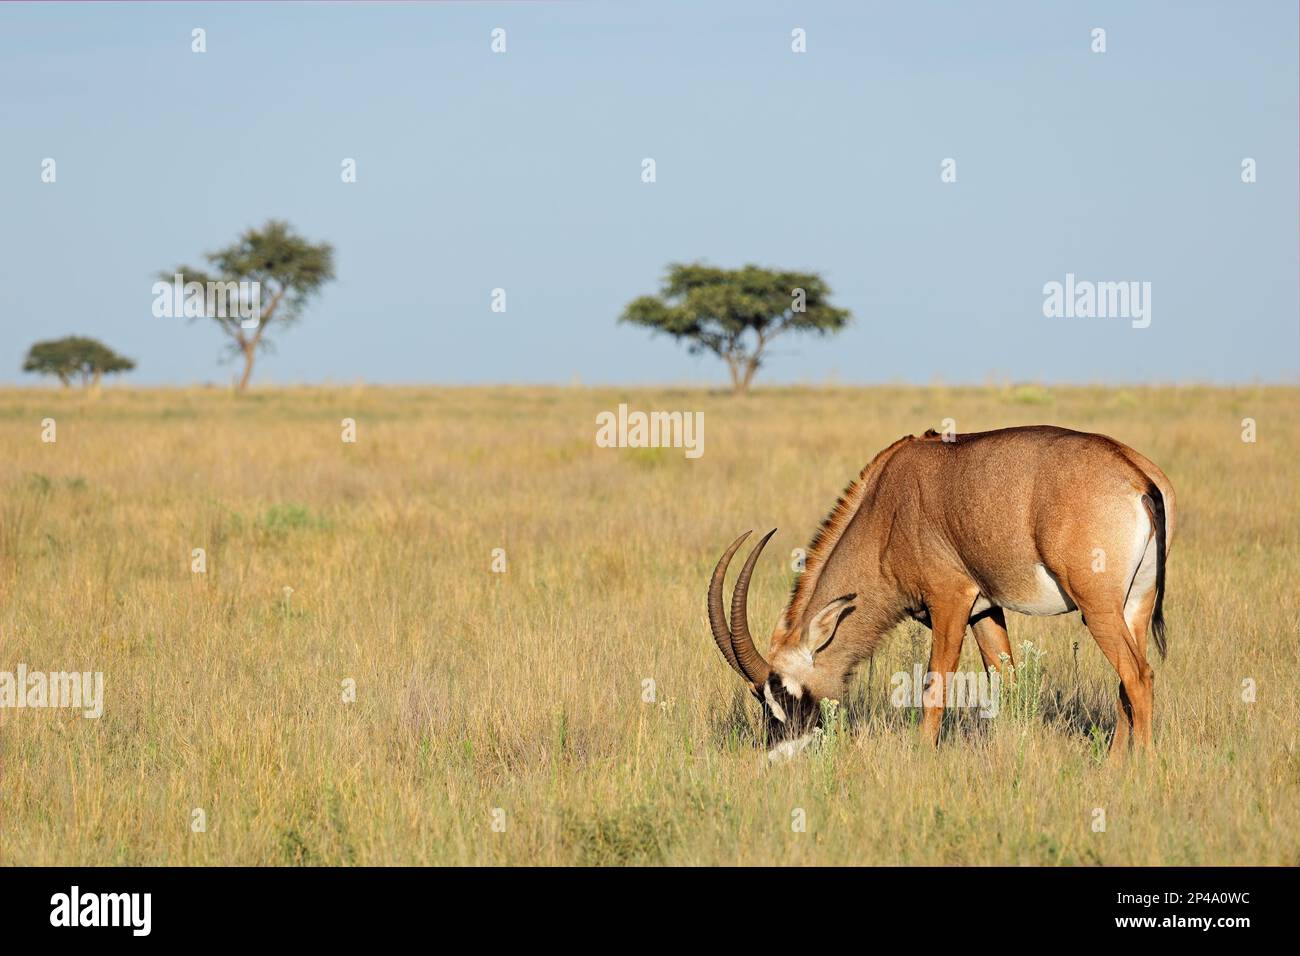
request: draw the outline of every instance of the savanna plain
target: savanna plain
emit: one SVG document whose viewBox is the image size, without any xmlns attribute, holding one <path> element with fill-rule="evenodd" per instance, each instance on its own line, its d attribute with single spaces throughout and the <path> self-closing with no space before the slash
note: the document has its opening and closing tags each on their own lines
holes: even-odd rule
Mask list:
<svg viewBox="0 0 1300 956">
<path fill-rule="evenodd" d="M 1300 864 L 1300 704 L 1295 689 L 1300 552 L 1298 392 L 1290 387 L 937 387 L 764 388 L 745 398 L 696 389 L 311 387 L 255 390 L 108 388 L 97 400 L 64 390 L 0 389 L 0 669 L 103 671 L 104 716 L 93 720 L 66 709 L 0 709 L 0 862 L 7 864 L 1048 864 Z M 1103 432 L 1135 447 L 1164 468 L 1178 492 L 1178 525 L 1167 574 L 1168 660 L 1156 659 L 1156 756 L 1107 762 L 1117 679 L 1075 614 L 1045 620 L 1007 615 L 1020 673 L 996 719 L 951 714 L 937 751 L 920 740 L 916 709 L 893 706 L 891 675 L 927 661 L 930 634 L 919 624 L 901 625 L 862 670 L 819 743 L 793 761 L 770 764 L 758 742 L 758 710 L 711 643 L 705 611 L 706 580 L 721 551 L 741 530 L 780 528 L 753 580 L 750 614 L 761 649 L 791 587 L 794 549 L 804 547 L 841 488 L 887 443 L 953 419 L 960 432 L 1039 422 Z M 634 409 L 704 411 L 704 451 L 597 448 L 596 415 L 623 402 Z M 56 442 L 41 441 L 45 418 L 56 420 Z M 981 666 L 968 639 L 962 669 Z M 1255 442 L 1242 441 L 1245 418 L 1255 420 Z M 356 421 L 356 442 L 342 441 L 347 418 Z"/>
</svg>

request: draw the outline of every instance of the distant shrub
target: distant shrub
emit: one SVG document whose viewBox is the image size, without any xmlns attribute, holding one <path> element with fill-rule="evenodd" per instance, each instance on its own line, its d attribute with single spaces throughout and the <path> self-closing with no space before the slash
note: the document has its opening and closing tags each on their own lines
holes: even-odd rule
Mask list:
<svg viewBox="0 0 1300 956">
<path fill-rule="evenodd" d="M 1005 400 L 1013 404 L 1032 405 L 1041 405 L 1050 403 L 1053 399 L 1050 393 L 1044 386 L 1033 384 L 1022 384 L 1011 388 L 1005 394 Z"/>
<path fill-rule="evenodd" d="M 296 530 L 318 530 L 327 527 L 327 522 L 321 517 L 312 513 L 306 506 L 295 504 L 277 504 L 266 510 L 258 522 L 258 529 L 267 534 L 280 534 Z"/>
</svg>

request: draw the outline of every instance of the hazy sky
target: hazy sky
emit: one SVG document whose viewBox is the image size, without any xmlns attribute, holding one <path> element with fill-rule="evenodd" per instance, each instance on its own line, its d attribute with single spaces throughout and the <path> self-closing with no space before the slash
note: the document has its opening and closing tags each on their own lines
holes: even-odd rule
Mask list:
<svg viewBox="0 0 1300 956">
<path fill-rule="evenodd" d="M 1300 368 L 1297 5 L 1294 1 L 1238 3 L 746 3 L 566 2 L 413 5 L 0 5 L 0 382 L 20 382 L 22 354 L 36 338 L 89 333 L 138 361 L 137 383 L 229 382 L 216 327 L 150 315 L 154 274 L 230 242 L 243 229 L 276 216 L 337 249 L 338 279 L 259 364 L 254 381 L 499 382 L 724 382 L 722 363 L 615 321 L 626 301 L 656 289 L 668 261 L 746 262 L 822 272 L 856 323 L 827 340 L 783 339 L 759 382 L 982 381 L 989 377 L 1052 381 L 1294 381 Z M 1136 330 L 1126 318 L 1045 318 L 1043 285 L 1069 273 L 1086 280 L 1151 282 L 1151 326 Z M 341 183 L 341 161 L 356 158 L 359 182 Z M 489 310 L 492 288 L 507 289 L 507 313 Z M 507 54 L 490 51 L 492 28 L 507 30 Z M 191 53 L 192 28 L 207 30 L 207 53 Z M 43 158 L 57 160 L 57 183 L 40 182 Z M 940 182 L 941 161 L 956 159 L 957 183 Z M 644 157 L 656 159 L 657 183 L 640 182 Z M 807 30 L 807 53 L 791 52 L 793 28 Z M 1257 183 L 1240 181 L 1244 157 L 1257 161 Z M 1093 27 L 1106 29 L 1106 53 L 1091 52 Z"/>
</svg>

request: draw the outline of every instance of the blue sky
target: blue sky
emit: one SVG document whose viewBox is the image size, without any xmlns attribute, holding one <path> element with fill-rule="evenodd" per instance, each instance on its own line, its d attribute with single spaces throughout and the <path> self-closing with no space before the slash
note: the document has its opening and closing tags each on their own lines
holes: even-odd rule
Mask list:
<svg viewBox="0 0 1300 956">
<path fill-rule="evenodd" d="M 348 5 L 0 5 L 0 382 L 22 382 L 21 357 L 34 339 L 88 333 L 138 361 L 137 384 L 230 381 L 216 327 L 151 316 L 153 275 L 230 242 L 243 229 L 277 216 L 337 248 L 338 278 L 260 362 L 253 381 L 723 383 L 722 363 L 615 321 L 626 301 L 655 290 L 668 261 L 748 262 L 822 272 L 856 322 L 836 338 L 780 340 L 759 382 L 982 382 L 990 377 L 1054 382 L 1295 381 L 1300 363 L 1298 16 L 1295 2 L 1219 3 L 565 3 Z M 1152 325 L 1139 330 L 1123 319 L 1044 318 L 1042 286 L 1070 272 L 1085 280 L 1152 282 Z M 508 53 L 490 52 L 492 28 L 506 28 Z M 344 157 L 357 159 L 358 183 L 339 181 Z M 208 53 L 190 52 L 192 28 L 206 29 Z M 492 288 L 507 289 L 507 313 L 489 310 Z M 1242 158 L 1257 160 L 1258 182 L 1241 183 Z M 806 29 L 808 53 L 790 52 L 793 28 Z M 640 182 L 642 158 L 656 159 L 657 183 Z M 57 160 L 57 183 L 39 181 L 43 158 Z M 1093 27 L 1106 29 L 1107 52 L 1090 51 Z M 940 182 L 940 163 L 955 158 L 957 183 Z"/>
</svg>

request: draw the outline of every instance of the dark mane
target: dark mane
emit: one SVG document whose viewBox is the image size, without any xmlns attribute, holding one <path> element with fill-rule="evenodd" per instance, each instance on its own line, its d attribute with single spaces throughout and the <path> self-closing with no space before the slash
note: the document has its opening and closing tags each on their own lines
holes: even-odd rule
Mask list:
<svg viewBox="0 0 1300 956">
<path fill-rule="evenodd" d="M 838 543 L 843 532 L 859 509 L 880 468 L 902 444 L 915 440 L 914 436 L 908 435 L 899 439 L 876 455 L 854 480 L 848 484 L 820 525 L 807 549 L 803 570 L 795 580 L 783 619 L 786 629 L 792 628 L 801 617 L 816 585 L 821 569 Z M 926 432 L 925 438 L 938 437 L 936 432 Z"/>
</svg>

